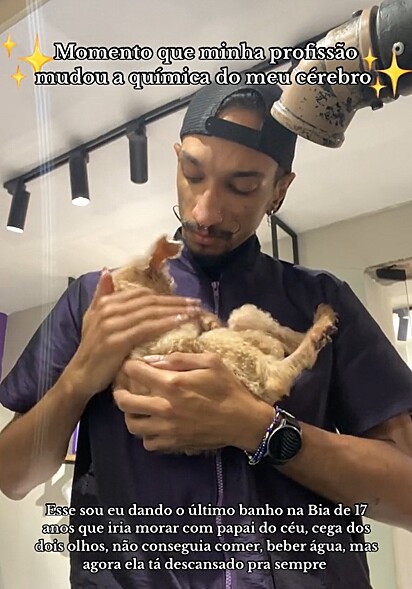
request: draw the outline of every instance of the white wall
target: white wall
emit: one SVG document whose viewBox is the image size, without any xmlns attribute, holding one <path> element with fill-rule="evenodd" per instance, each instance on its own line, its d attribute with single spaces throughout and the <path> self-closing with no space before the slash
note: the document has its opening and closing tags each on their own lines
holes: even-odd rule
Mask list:
<svg viewBox="0 0 412 589">
<path fill-rule="evenodd" d="M 67 504 L 69 499 L 70 485 L 73 472 L 73 465 L 62 466 L 50 482 L 37 488 L 21 501 L 16 502 L 8 499 L 0 492 L 0 589 L 42 589 L 46 588 L 61 589 L 69 589 L 68 577 L 69 571 L 67 554 L 54 553 L 36 553 L 32 547 L 43 536 L 47 541 L 52 539 L 41 535 L 41 526 L 45 521 L 43 517 L 43 507 L 46 502 L 55 502 L 59 504 Z M 47 313 L 51 306 L 43 306 L 12 314 L 8 317 L 3 365 L 3 377 L 8 373 L 30 337 Z M 0 405 L 0 430 L 4 427 L 14 415 Z M 50 524 L 58 523 L 58 518 L 51 518 Z"/>
<path fill-rule="evenodd" d="M 379 324 L 402 358 L 412 367 L 412 341 L 402 342 L 397 341 L 393 327 L 392 308 L 399 306 L 409 306 L 412 292 L 411 289 L 412 281 L 406 281 L 407 288 L 404 290 L 404 283 L 394 283 L 390 284 L 386 283 L 378 282 L 367 276 L 365 280 L 365 290 L 367 306 L 372 315 Z M 409 589 L 412 577 L 412 534 L 397 528 L 392 528 L 392 534 L 395 569 L 395 575 L 398 589 Z M 399 293 L 403 291 L 403 300 L 399 300 Z"/>
<path fill-rule="evenodd" d="M 412 257 L 412 204 L 390 209 L 372 215 L 360 217 L 347 221 L 338 223 L 316 230 L 309 231 L 299 236 L 300 264 L 308 266 L 322 268 L 330 271 L 350 283 L 352 287 L 361 300 L 365 301 L 365 294 L 364 271 L 367 267 L 394 260 Z"/>
<path fill-rule="evenodd" d="M 412 257 L 412 203 L 399 207 L 338 223 L 299 235 L 299 247 L 300 263 L 304 266 L 328 270 L 340 278 L 347 281 L 355 292 L 388 335 L 393 331 L 386 295 L 366 281 L 365 269 L 372 266 Z M 412 534 L 377 523 L 373 522 L 373 541 L 378 541 L 380 545 L 380 552 L 370 555 L 369 561 L 374 589 L 410 589 L 412 576 Z M 264 244 L 264 250 L 270 253 L 270 244 Z"/>
</svg>

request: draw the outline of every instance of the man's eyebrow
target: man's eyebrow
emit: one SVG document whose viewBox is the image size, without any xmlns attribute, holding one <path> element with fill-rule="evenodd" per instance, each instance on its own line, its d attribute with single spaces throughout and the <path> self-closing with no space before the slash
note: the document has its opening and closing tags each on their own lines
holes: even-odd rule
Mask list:
<svg viewBox="0 0 412 589">
<path fill-rule="evenodd" d="M 236 178 L 249 178 L 247 177 L 261 178 L 265 175 L 261 172 L 253 170 L 248 170 L 244 171 L 238 171 L 233 173 L 233 177 Z"/>
<path fill-rule="evenodd" d="M 201 164 L 199 160 L 195 157 L 187 152 L 183 150 L 182 150 L 180 154 L 180 157 L 185 160 L 196 166 L 201 166 Z"/>
<path fill-rule="evenodd" d="M 233 178 L 257 178 L 259 179 L 264 177 L 264 173 L 254 170 L 238 170 L 229 175 Z M 201 162 L 197 158 L 186 151 L 182 150 L 179 156 L 184 160 L 198 167 L 202 167 Z"/>
</svg>

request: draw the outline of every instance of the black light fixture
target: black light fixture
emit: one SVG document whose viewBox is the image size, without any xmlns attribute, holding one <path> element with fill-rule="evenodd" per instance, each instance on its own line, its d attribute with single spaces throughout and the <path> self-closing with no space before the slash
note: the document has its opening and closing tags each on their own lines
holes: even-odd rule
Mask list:
<svg viewBox="0 0 412 589">
<path fill-rule="evenodd" d="M 90 203 L 87 170 L 87 164 L 89 160 L 89 157 L 87 152 L 80 150 L 73 153 L 69 159 L 70 180 L 72 196 L 72 204 L 79 206 L 84 206 Z"/>
<path fill-rule="evenodd" d="M 376 269 L 376 274 L 377 278 L 386 280 L 395 281 L 406 281 L 406 273 L 405 269 L 397 267 L 396 265 L 390 265 L 392 266 L 387 266 Z"/>
<path fill-rule="evenodd" d="M 7 225 L 7 230 L 18 233 L 22 233 L 24 230 L 25 221 L 30 197 L 30 193 L 26 189 L 25 183 L 18 182 L 5 186 L 12 195 L 12 200 Z"/>
<path fill-rule="evenodd" d="M 138 184 L 146 183 L 148 179 L 148 157 L 147 138 L 144 125 L 138 128 L 130 128 L 127 132 L 129 143 L 130 175 L 131 181 Z"/>
<path fill-rule="evenodd" d="M 42 163 L 14 178 L 6 181 L 3 185 L 10 193 L 14 195 L 8 187 L 17 182 L 24 184 L 24 185 L 57 169 L 69 163 L 72 188 L 72 203 L 80 206 L 88 204 L 90 200 L 88 188 L 87 171 L 88 153 L 109 144 L 125 136 L 129 137 L 131 180 L 136 183 L 146 183 L 148 178 L 146 126 L 159 121 L 166 117 L 179 111 L 188 105 L 195 93 L 194 91 L 184 97 L 176 99 L 155 108 L 92 139 L 84 143 L 75 150 L 70 150 Z M 254 72 L 265 72 L 273 70 L 273 66 L 265 60 L 243 71 Z M 309 43 L 315 43 L 326 35 L 327 30 L 316 36 L 301 42 L 297 46 L 304 47 Z M 276 67 L 287 64 L 289 59 L 279 59 Z M 12 230 L 23 231 L 14 225 Z M 26 192 L 26 201 L 30 193 Z"/>
<path fill-rule="evenodd" d="M 136 183 L 146 183 L 148 178 L 147 151 L 147 139 L 145 133 L 145 129 L 147 125 L 157 122 L 170 115 L 178 112 L 188 105 L 196 92 L 192 92 L 185 97 L 176 99 L 159 106 L 84 143 L 75 150 L 70 150 L 40 164 L 16 177 L 5 182 L 3 186 L 12 194 L 8 187 L 17 182 L 26 184 L 55 170 L 64 165 L 68 164 L 74 171 L 70 170 L 70 175 L 72 187 L 72 200 L 74 205 L 85 205 L 89 203 L 89 197 L 87 177 L 87 171 L 88 153 L 109 144 L 125 136 L 129 137 L 131 180 Z M 265 61 L 257 64 L 246 70 L 250 72 L 269 71 L 273 70 L 273 65 Z M 309 43 L 315 42 L 324 37 L 327 31 L 320 34 L 299 44 L 299 46 L 305 46 Z M 278 66 L 286 64 L 289 60 L 283 59 L 278 61 Z"/>
</svg>

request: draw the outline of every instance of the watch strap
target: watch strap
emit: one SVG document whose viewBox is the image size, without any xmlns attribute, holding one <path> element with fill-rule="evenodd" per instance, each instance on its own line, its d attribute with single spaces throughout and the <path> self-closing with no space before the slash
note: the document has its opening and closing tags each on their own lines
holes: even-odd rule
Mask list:
<svg viewBox="0 0 412 589">
<path fill-rule="evenodd" d="M 244 451 L 248 459 L 249 465 L 254 466 L 260 462 L 262 458 L 266 455 L 267 449 L 267 442 L 271 433 L 275 429 L 278 424 L 279 420 L 279 408 L 275 406 L 275 412 L 274 417 L 272 421 L 268 427 L 259 445 L 256 450 L 253 454 L 246 451 Z"/>
<path fill-rule="evenodd" d="M 301 434 L 301 427 L 295 417 L 289 413 L 283 410 L 279 410 L 279 420 L 277 425 L 269 434 L 266 441 L 266 448 L 264 456 L 270 459 L 273 464 L 277 465 L 281 465 L 285 464 L 298 453 L 302 445 Z"/>
</svg>

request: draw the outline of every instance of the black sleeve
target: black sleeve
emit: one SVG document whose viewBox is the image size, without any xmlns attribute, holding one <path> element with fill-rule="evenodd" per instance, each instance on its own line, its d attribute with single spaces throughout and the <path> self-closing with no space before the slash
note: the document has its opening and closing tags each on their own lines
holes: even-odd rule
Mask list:
<svg viewBox="0 0 412 589">
<path fill-rule="evenodd" d="M 97 278 L 93 273 L 82 277 L 73 282 L 61 297 L 47 317 L 36 331 L 13 368 L 0 385 L 0 403 L 7 408 L 15 412 L 24 413 L 31 409 L 44 394 L 53 386 L 76 351 L 80 341 L 82 320 L 83 314 L 89 303 Z"/>
</svg>

